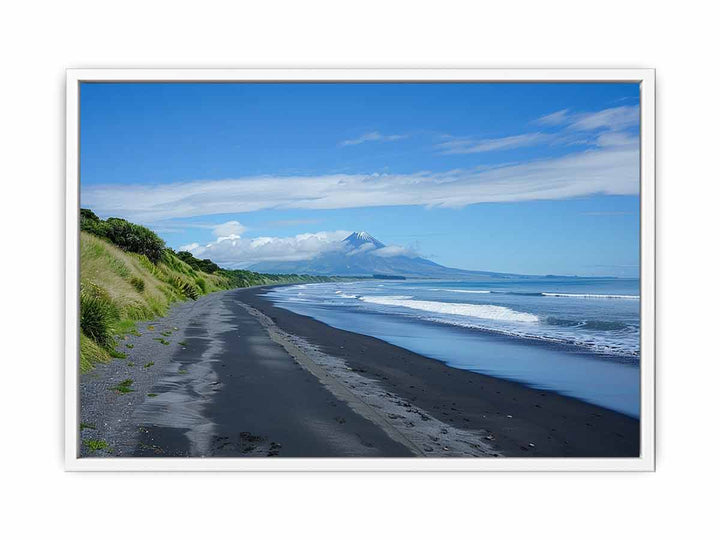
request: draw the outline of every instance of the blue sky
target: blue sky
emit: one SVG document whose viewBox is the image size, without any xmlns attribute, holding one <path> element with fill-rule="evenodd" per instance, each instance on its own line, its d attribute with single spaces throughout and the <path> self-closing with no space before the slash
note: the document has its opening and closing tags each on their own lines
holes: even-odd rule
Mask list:
<svg viewBox="0 0 720 540">
<path fill-rule="evenodd" d="M 365 230 L 384 242 L 452 267 L 520 273 L 637 276 L 639 253 L 639 87 L 631 84 L 487 84 L 120 84 L 96 83 L 81 85 L 81 202 L 103 217 L 123 217 L 152 227 L 174 248 L 187 247 L 224 265 L 241 267 L 264 260 L 299 260 L 320 252 L 350 231 Z"/>
</svg>

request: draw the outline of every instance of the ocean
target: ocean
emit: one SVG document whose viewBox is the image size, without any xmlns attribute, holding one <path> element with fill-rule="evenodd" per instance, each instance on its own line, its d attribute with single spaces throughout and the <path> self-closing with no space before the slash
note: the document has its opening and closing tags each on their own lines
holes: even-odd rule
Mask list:
<svg viewBox="0 0 720 540">
<path fill-rule="evenodd" d="M 484 281 L 449 281 L 409 280 L 305 284 L 272 289 L 266 294 L 277 306 L 314 318 L 336 328 L 372 336 L 445 363 L 450 366 L 518 382 L 534 388 L 557 392 L 638 418 L 640 413 L 640 319 L 639 280 L 606 278 L 561 278 L 549 277 Z"/>
</svg>

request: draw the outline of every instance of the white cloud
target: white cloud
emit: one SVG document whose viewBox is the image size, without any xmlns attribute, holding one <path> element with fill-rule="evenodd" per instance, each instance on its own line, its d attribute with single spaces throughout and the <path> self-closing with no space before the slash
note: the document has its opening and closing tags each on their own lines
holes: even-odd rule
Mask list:
<svg viewBox="0 0 720 540">
<path fill-rule="evenodd" d="M 218 237 L 214 242 L 201 246 L 194 244 L 190 250 L 196 257 L 209 258 L 221 266 L 230 267 L 241 267 L 253 263 L 265 261 L 297 261 L 310 259 L 320 254 L 343 249 L 342 240 L 351 234 L 347 231 L 328 231 L 324 232 L 302 234 L 291 237 L 268 237 L 246 238 L 235 236 Z"/>
<path fill-rule="evenodd" d="M 477 203 L 559 199 L 597 194 L 637 194 L 639 189 L 639 146 L 604 146 L 556 158 L 484 169 L 463 169 L 436 173 L 422 172 L 407 174 L 363 174 L 304 176 L 270 176 L 151 185 L 124 185 L 90 186 L 82 190 L 82 204 L 102 215 L 118 215 L 135 221 L 148 222 L 155 220 L 217 214 L 242 213 L 266 209 L 309 209 L 314 210 L 390 206 L 423 206 L 460 207 Z"/>
<path fill-rule="evenodd" d="M 242 225 L 237 221 L 228 221 L 213 228 L 213 234 L 217 237 L 228 237 L 239 236 L 245 232 L 248 229 Z"/>
<path fill-rule="evenodd" d="M 604 130 L 621 131 L 639 124 L 639 106 L 619 106 L 593 112 L 571 113 L 568 108 L 541 117 L 534 122 L 544 125 L 562 126 L 571 131 L 587 131 Z"/>
<path fill-rule="evenodd" d="M 587 130 L 608 129 L 616 131 L 622 130 L 638 124 L 639 120 L 639 106 L 622 106 L 594 112 L 577 114 L 572 116 L 572 121 L 568 127 L 569 129 L 578 130 Z"/>
<path fill-rule="evenodd" d="M 529 133 L 525 134 L 492 139 L 478 139 L 460 138 L 440 143 L 436 147 L 446 154 L 462 154 L 477 153 L 501 150 L 507 150 L 515 148 L 531 146 L 547 141 L 551 136 L 541 133 Z"/>
<path fill-rule="evenodd" d="M 622 133 L 629 128 L 639 124 L 639 106 L 621 106 L 588 113 L 572 113 L 567 108 L 538 118 L 534 123 L 549 126 L 560 126 L 560 130 L 550 133 L 536 132 L 489 139 L 475 139 L 468 137 L 458 137 L 446 136 L 447 140 L 434 146 L 445 154 L 466 154 L 506 150 L 543 144 L 560 145 L 587 144 L 601 146 L 613 146 L 637 144 L 637 139 Z"/>
<path fill-rule="evenodd" d="M 189 244 L 185 245 L 179 247 L 178 251 L 187 251 L 192 252 L 201 246 L 199 244 L 195 242 L 194 242 Z"/>
<path fill-rule="evenodd" d="M 268 237 L 246 238 L 231 235 L 219 237 L 214 241 L 204 245 L 194 243 L 181 247 L 180 250 L 185 250 L 200 258 L 209 258 L 223 267 L 244 267 L 255 263 L 269 261 L 296 261 L 307 260 L 329 252 L 343 252 L 348 256 L 354 256 L 364 253 L 380 257 L 390 257 L 399 256 L 418 257 L 417 253 L 410 248 L 394 245 L 378 248 L 371 242 L 365 243 L 354 249 L 349 250 L 349 246 L 343 241 L 351 232 L 342 230 L 302 234 L 290 237 Z"/>
<path fill-rule="evenodd" d="M 376 250 L 371 253 L 372 255 L 382 257 L 393 257 L 398 256 L 417 257 L 417 254 L 412 250 L 408 248 L 400 246 L 394 245 L 390 245 Z"/>
<path fill-rule="evenodd" d="M 347 253 L 348 256 L 352 256 L 367 252 L 368 251 L 375 249 L 375 245 L 371 242 L 367 242 L 352 250 Z"/>
<path fill-rule="evenodd" d="M 626 133 L 610 131 L 599 134 L 595 141 L 596 146 L 618 148 L 622 147 L 629 148 L 639 148 L 639 141 L 638 137 L 629 135 Z"/>
<path fill-rule="evenodd" d="M 545 125 L 560 125 L 564 124 L 568 122 L 569 113 L 569 109 L 563 109 L 547 115 L 541 117 L 534 122 Z"/>
<path fill-rule="evenodd" d="M 382 134 L 379 132 L 375 131 L 366 133 L 355 139 L 351 139 L 340 142 L 340 146 L 347 146 L 356 145 L 368 142 L 391 142 L 406 138 L 408 135 L 397 135 L 399 134 L 387 135 Z"/>
</svg>

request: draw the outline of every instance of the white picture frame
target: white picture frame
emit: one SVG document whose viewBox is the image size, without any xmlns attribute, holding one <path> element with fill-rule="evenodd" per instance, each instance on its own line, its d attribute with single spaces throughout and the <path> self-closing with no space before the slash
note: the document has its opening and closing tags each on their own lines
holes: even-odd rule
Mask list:
<svg viewBox="0 0 720 540">
<path fill-rule="evenodd" d="M 66 308 L 65 356 L 65 468 L 71 471 L 653 471 L 655 467 L 655 72 L 651 69 L 69 69 L 67 73 L 66 100 L 66 264 L 65 300 Z M 79 200 L 79 89 L 82 82 L 132 82 L 464 82 L 631 82 L 640 84 L 640 130 L 641 152 L 640 188 L 641 210 L 641 306 L 640 359 L 641 375 L 640 456 L 636 458 L 306 458 L 141 458 L 79 458 L 79 416 L 78 389 L 79 367 L 78 356 Z"/>
</svg>

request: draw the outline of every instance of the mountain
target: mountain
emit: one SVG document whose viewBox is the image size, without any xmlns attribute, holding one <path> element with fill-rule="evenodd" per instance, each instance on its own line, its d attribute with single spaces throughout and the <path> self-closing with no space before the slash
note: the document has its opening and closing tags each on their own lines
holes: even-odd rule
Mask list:
<svg viewBox="0 0 720 540">
<path fill-rule="evenodd" d="M 379 248 L 385 247 L 385 245 L 365 231 L 355 232 L 345 238 L 344 242 L 348 243 L 354 246 L 359 246 L 366 243 L 370 243 L 374 245 Z"/>
<path fill-rule="evenodd" d="M 406 249 L 396 246 L 387 246 L 366 231 L 353 233 L 344 239 L 334 250 L 326 252 L 308 260 L 298 261 L 264 262 L 253 265 L 249 269 L 257 272 L 285 274 L 290 273 L 320 275 L 353 276 L 399 276 L 411 278 L 461 279 L 494 278 L 506 277 L 511 275 L 491 272 L 470 271 L 446 267 L 416 255 Z"/>
</svg>

